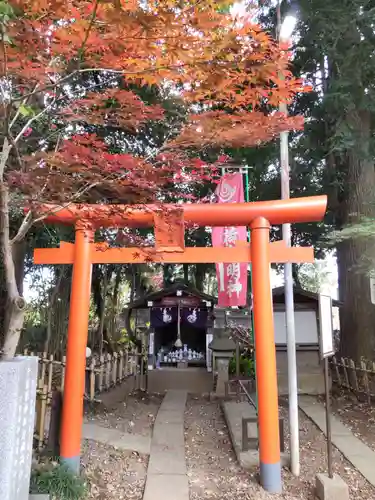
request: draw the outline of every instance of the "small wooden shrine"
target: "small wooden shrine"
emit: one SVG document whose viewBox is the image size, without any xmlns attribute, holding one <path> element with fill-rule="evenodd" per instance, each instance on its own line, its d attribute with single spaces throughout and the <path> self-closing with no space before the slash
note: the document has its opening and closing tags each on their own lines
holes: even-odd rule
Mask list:
<svg viewBox="0 0 375 500">
<path fill-rule="evenodd" d="M 203 293 L 191 286 L 181 283 L 177 283 L 161 290 L 144 295 L 143 297 L 128 304 L 125 314 L 125 320 L 128 325 L 132 323 L 131 319 L 134 318 L 135 330 L 147 327 L 149 331 L 149 364 L 155 367 L 206 367 L 209 355 L 207 346 L 212 339 L 213 309 L 218 299 Z"/>
</svg>

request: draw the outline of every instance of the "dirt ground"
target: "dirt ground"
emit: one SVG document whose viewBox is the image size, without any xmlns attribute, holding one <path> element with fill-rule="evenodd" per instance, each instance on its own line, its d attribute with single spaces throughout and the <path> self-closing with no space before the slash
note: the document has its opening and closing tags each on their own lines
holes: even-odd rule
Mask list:
<svg viewBox="0 0 375 500">
<path fill-rule="evenodd" d="M 133 452 L 120 450 L 110 446 L 87 440 L 83 443 L 82 456 L 83 471 L 88 480 L 89 490 L 88 500 L 142 500 L 145 486 L 148 461 L 150 457 Z M 150 436 L 156 415 L 162 400 L 162 396 L 154 395 L 146 395 L 142 393 L 126 394 L 124 395 L 114 391 L 104 395 L 102 403 L 90 404 L 86 407 L 85 416 L 88 421 L 93 421 L 99 425 L 125 432 L 139 434 L 146 436 Z"/>
<path fill-rule="evenodd" d="M 85 440 L 82 451 L 82 462 L 84 474 L 87 478 L 90 492 L 87 500 L 142 500 L 144 491 L 149 457 L 135 452 L 119 450 L 111 446 Z M 88 421 L 93 421 L 99 425 L 114 429 L 118 429 L 124 432 L 140 434 L 146 436 L 151 434 L 156 415 L 162 400 L 162 396 L 154 395 L 146 395 L 142 393 L 124 394 L 115 390 L 104 395 L 102 403 L 90 404 L 86 407 L 85 417 Z"/>
<path fill-rule="evenodd" d="M 255 476 L 241 470 L 236 461 L 235 457 L 219 403 L 200 399 L 189 398 L 186 409 L 185 426 L 185 438 L 186 454 L 190 487 L 190 500 L 269 500 L 273 499 L 298 500 L 315 500 L 314 491 L 315 474 L 326 470 L 325 455 L 326 447 L 325 438 L 312 422 L 300 413 L 301 464 L 301 474 L 299 478 L 294 478 L 287 469 L 283 471 L 284 491 L 283 495 L 270 495 L 259 488 Z M 334 469 L 349 485 L 352 498 L 358 500 L 371 500 L 375 498 L 375 490 L 343 457 L 338 451 L 334 448 Z M 288 431 L 286 424 L 286 439 Z"/>
<path fill-rule="evenodd" d="M 294 494 L 298 499 L 314 500 L 314 493 L 315 475 L 319 472 L 326 472 L 327 468 L 326 461 L 326 440 L 324 434 L 307 418 L 303 412 L 300 412 L 300 428 L 301 472 L 300 478 L 295 478 L 287 469 L 284 473 L 284 479 L 286 486 L 286 491 Z M 370 485 L 366 480 L 343 456 L 334 446 L 333 449 L 333 461 L 334 473 L 340 475 L 349 486 L 350 494 L 350 498 L 357 500 L 371 500 L 375 498 L 375 488 Z M 289 431 L 287 427 L 286 440 L 288 449 Z M 287 408 L 283 408 L 282 411 L 285 418 L 287 417 Z M 297 492 L 300 492 L 300 496 L 297 496 Z"/>
<path fill-rule="evenodd" d="M 89 491 L 88 500 L 142 500 L 145 484 L 148 460 L 148 456 L 140 455 L 138 453 L 121 451 L 107 445 L 103 445 L 92 441 L 85 441 L 83 445 L 82 456 L 83 471 L 87 479 L 89 487 Z"/>
<path fill-rule="evenodd" d="M 242 470 L 237 463 L 219 402 L 214 402 L 204 398 L 188 397 L 185 415 L 185 442 L 186 456 L 190 486 L 190 500 L 314 500 L 314 485 L 316 472 L 326 472 L 326 442 L 324 436 L 312 422 L 301 412 L 300 417 L 301 470 L 300 478 L 294 478 L 288 470 L 283 470 L 284 491 L 282 495 L 271 495 L 265 492 L 259 487 L 255 473 L 251 474 Z M 90 487 L 89 500 L 110 500 L 118 499 L 141 500 L 145 485 L 148 457 L 135 453 L 121 451 L 109 446 L 99 444 L 92 441 L 85 441 L 83 449 L 83 464 Z M 111 402 L 107 400 L 105 404 L 97 405 L 89 410 L 85 416 L 89 419 L 94 419 L 100 425 L 149 436 L 163 396 L 135 394 L 126 397 L 124 401 Z M 358 500 L 375 500 L 375 490 L 344 458 L 334 447 L 334 469 L 349 485 L 352 498 Z M 364 417 L 357 402 L 345 399 L 335 400 L 335 409 L 345 423 L 348 417 L 351 428 L 365 432 L 361 426 L 365 426 L 367 438 L 375 442 L 374 409 L 366 408 Z M 281 409 L 283 416 L 287 418 L 287 407 Z M 286 421 L 286 441 L 288 441 L 288 426 Z"/>
<path fill-rule="evenodd" d="M 360 439 L 371 448 L 375 451 L 375 405 L 370 405 L 367 403 L 359 402 L 356 396 L 353 394 L 341 392 L 337 392 L 332 399 L 333 411 L 350 430 Z"/>
<path fill-rule="evenodd" d="M 94 421 L 99 425 L 129 433 L 140 434 L 146 436 L 150 435 L 156 416 L 162 400 L 164 396 L 140 393 L 135 393 L 125 396 L 119 401 L 113 398 L 113 400 L 109 397 L 103 399 L 103 403 L 87 407 L 86 412 L 86 419 L 89 421 Z"/>
</svg>

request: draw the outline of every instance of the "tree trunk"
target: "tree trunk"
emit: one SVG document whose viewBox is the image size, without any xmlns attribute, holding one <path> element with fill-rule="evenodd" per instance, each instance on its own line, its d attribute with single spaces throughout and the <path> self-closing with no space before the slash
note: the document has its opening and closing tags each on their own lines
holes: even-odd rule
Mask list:
<svg viewBox="0 0 375 500">
<path fill-rule="evenodd" d="M 54 316 L 56 312 L 55 307 L 56 300 L 60 294 L 60 290 L 62 281 L 64 276 L 65 266 L 61 266 L 61 268 L 57 268 L 56 276 L 57 280 L 56 283 L 51 292 L 48 306 L 47 319 L 47 333 L 45 342 L 44 347 L 44 352 L 48 353 L 50 346 L 50 341 L 52 337 L 53 327 L 53 322 Z"/>
<path fill-rule="evenodd" d="M 121 282 L 122 272 L 121 266 L 117 266 L 117 269 L 115 269 L 115 276 L 112 295 L 111 300 L 111 306 L 108 312 L 108 328 L 110 332 L 111 339 L 115 342 L 118 342 L 121 337 L 120 331 L 116 331 L 116 320 L 118 312 L 119 300 L 119 291 Z"/>
<path fill-rule="evenodd" d="M 372 260 L 375 250 L 375 235 L 374 238 L 357 238 L 344 241 L 337 245 L 337 255 L 339 279 L 339 295 L 343 305 L 340 309 L 340 329 L 341 333 L 340 350 L 342 355 L 350 357 L 358 361 L 362 356 L 366 358 L 375 359 L 375 305 L 371 304 L 367 259 Z M 339 216 L 337 220 L 339 227 L 358 222 L 364 216 L 373 218 L 375 214 L 374 198 L 375 194 L 375 177 L 374 164 L 369 152 L 369 146 L 371 131 L 370 113 L 365 111 L 349 117 L 350 122 L 358 135 L 357 146 L 348 153 L 346 161 L 347 174 L 346 179 L 346 196 L 340 207 Z"/>
<path fill-rule="evenodd" d="M 195 277 L 195 285 L 197 290 L 203 292 L 204 280 L 207 268 L 205 264 L 196 264 Z"/>
<path fill-rule="evenodd" d="M 25 260 L 27 248 L 27 243 L 25 239 L 24 239 L 19 242 L 12 244 L 12 252 L 13 260 L 15 268 L 15 274 L 17 286 L 20 295 L 23 296 L 23 288 L 25 273 Z"/>
<path fill-rule="evenodd" d="M 13 258 L 12 245 L 10 241 L 9 212 L 9 198 L 7 186 L 2 181 L 0 184 L 0 251 L 2 256 L 5 280 L 7 298 L 6 305 L 6 314 L 3 326 L 4 332 L 3 336 L 4 342 L 2 349 L 2 359 L 11 359 L 15 355 L 21 332 L 24 320 L 24 314 L 26 306 L 26 302 L 21 295 L 17 286 L 16 268 Z"/>
<path fill-rule="evenodd" d="M 6 327 L 6 322 L 8 299 L 4 265 L 3 259 L 0 259 L 0 350 L 4 343 L 5 336 L 7 325 Z M 23 287 L 25 266 L 26 246 L 26 241 L 22 240 L 21 242 L 12 245 L 12 254 L 15 267 L 15 274 L 17 287 L 21 296 L 23 295 Z M 1 251 L 0 255 L 2 255 Z"/>
<path fill-rule="evenodd" d="M 130 300 L 133 301 L 135 300 L 136 296 L 136 282 L 137 278 L 136 265 L 134 264 L 135 265 L 131 265 L 131 285 Z"/>
<path fill-rule="evenodd" d="M 375 305 L 372 304 L 370 298 L 370 285 L 368 275 L 362 270 L 358 270 L 356 266 L 367 246 L 366 242 L 353 241 L 349 240 L 341 243 L 337 245 L 337 257 L 339 280 L 339 291 L 340 299 L 343 304 L 340 310 L 340 354 L 345 357 L 349 357 L 357 361 L 363 357 L 369 359 L 375 359 Z"/>
<path fill-rule="evenodd" d="M 103 333 L 104 335 L 105 316 L 106 312 L 105 308 L 107 291 L 108 281 L 107 274 L 105 271 L 103 274 L 103 285 L 102 298 L 100 308 L 99 329 L 98 328 L 99 348 L 99 352 L 101 356 L 103 353 L 104 337 Z"/>
<path fill-rule="evenodd" d="M 169 264 L 164 264 L 163 267 L 163 288 L 167 288 L 171 283 L 171 265 Z"/>
<path fill-rule="evenodd" d="M 2 351 L 2 359 L 11 359 L 15 356 L 21 333 L 24 321 L 24 316 L 26 304 L 25 300 L 20 295 L 15 298 L 8 300 L 6 320 L 5 323 L 6 327 L 4 345 Z"/>
<path fill-rule="evenodd" d="M 98 333 L 98 338 L 102 339 L 99 343 L 106 342 L 108 351 L 113 353 L 114 349 L 112 340 L 105 321 L 105 298 L 102 288 L 102 281 L 105 286 L 105 294 L 107 291 L 107 285 L 110 280 L 113 267 L 109 265 L 104 265 L 103 269 L 98 265 L 93 266 L 92 281 L 92 287 L 94 303 L 95 303 L 96 314 L 100 322 Z"/>
<path fill-rule="evenodd" d="M 189 285 L 189 264 L 183 264 L 184 282 L 185 285 Z"/>
<path fill-rule="evenodd" d="M 298 288 L 302 288 L 302 287 L 299 276 L 299 271 L 300 265 L 298 264 L 293 263 L 292 266 L 292 274 L 293 282 L 294 286 Z"/>
<path fill-rule="evenodd" d="M 66 353 L 66 348 L 67 336 L 69 321 L 70 302 L 71 292 L 72 270 L 73 272 L 72 266 L 65 266 L 64 277 L 61 284 L 58 296 L 58 300 L 55 301 L 53 313 L 52 330 L 53 334 L 50 339 L 49 350 L 51 354 L 60 358 Z"/>
</svg>

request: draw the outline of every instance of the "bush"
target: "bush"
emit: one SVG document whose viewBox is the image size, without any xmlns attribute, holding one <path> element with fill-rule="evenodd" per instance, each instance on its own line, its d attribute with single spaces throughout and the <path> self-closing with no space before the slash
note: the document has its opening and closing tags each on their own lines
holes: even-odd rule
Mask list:
<svg viewBox="0 0 375 500">
<path fill-rule="evenodd" d="M 30 489 L 30 493 L 38 494 L 50 494 L 52 500 L 83 500 L 87 494 L 87 487 L 85 481 L 80 477 L 71 472 L 69 468 L 57 462 L 50 462 L 50 463 L 39 466 L 32 470 L 31 474 Z"/>
<path fill-rule="evenodd" d="M 240 376 L 255 378 L 255 370 L 254 361 L 253 359 L 243 355 L 241 355 L 240 358 Z M 233 375 L 236 374 L 236 356 L 234 355 L 231 359 L 229 365 L 229 374 Z"/>
</svg>

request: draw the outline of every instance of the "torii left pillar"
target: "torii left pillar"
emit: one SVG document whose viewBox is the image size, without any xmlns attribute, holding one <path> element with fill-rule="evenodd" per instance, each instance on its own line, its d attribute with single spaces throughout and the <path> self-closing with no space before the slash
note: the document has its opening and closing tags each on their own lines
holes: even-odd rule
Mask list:
<svg viewBox="0 0 375 500">
<path fill-rule="evenodd" d="M 82 421 L 85 384 L 86 358 L 85 354 L 87 345 L 91 283 L 91 273 L 92 267 L 90 255 L 90 244 L 93 239 L 93 231 L 90 227 L 77 224 L 75 230 L 74 258 L 68 332 L 64 390 L 68 397 L 64 397 L 61 434 L 61 460 L 72 470 L 78 474 L 80 467 L 80 449 L 82 430 Z"/>
</svg>

